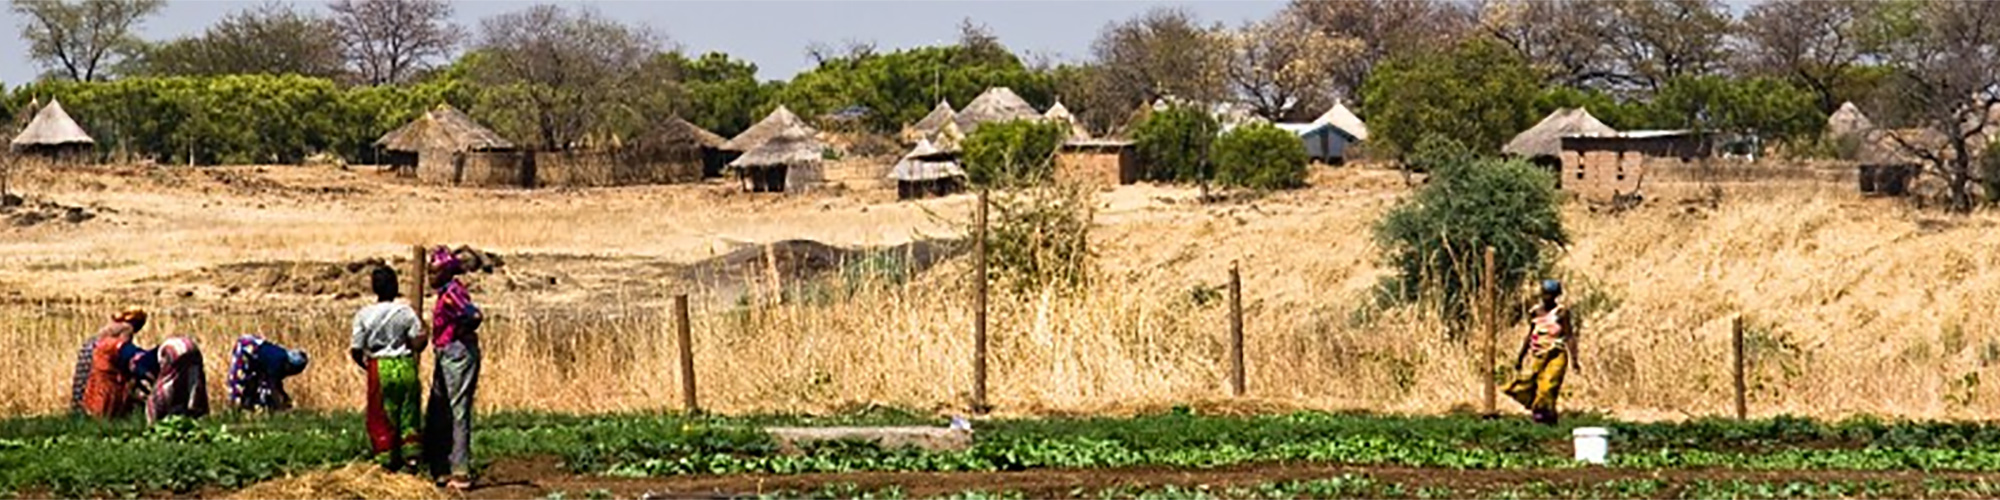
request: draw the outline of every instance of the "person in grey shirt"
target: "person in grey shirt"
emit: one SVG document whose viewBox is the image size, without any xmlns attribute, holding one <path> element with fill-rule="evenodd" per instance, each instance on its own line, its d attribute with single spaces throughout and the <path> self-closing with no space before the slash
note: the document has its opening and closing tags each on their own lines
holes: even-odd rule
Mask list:
<svg viewBox="0 0 2000 500">
<path fill-rule="evenodd" d="M 418 376 L 418 354 L 426 343 L 426 334 L 417 312 L 407 304 L 399 302 L 398 278 L 394 270 L 383 265 L 371 270 L 371 288 L 379 301 L 358 311 L 354 318 L 350 356 L 364 372 L 366 380 L 365 422 L 372 452 L 379 457 L 384 467 L 393 471 L 412 465 L 417 456 L 406 449 L 420 442 L 421 408 L 422 393 Z"/>
</svg>

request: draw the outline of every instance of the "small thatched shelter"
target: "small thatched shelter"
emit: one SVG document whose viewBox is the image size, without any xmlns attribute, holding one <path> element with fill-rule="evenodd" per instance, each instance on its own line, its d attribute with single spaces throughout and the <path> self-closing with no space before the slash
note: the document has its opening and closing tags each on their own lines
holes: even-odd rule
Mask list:
<svg viewBox="0 0 2000 500">
<path fill-rule="evenodd" d="M 928 196 L 943 196 L 962 190 L 966 174 L 953 154 L 937 147 L 929 140 L 920 139 L 917 145 L 894 166 L 888 177 L 897 183 L 899 199 L 910 199 Z"/>
<path fill-rule="evenodd" d="M 1835 112 L 1828 117 L 1826 132 L 1829 137 L 1838 138 L 1862 136 L 1875 128 L 1871 120 L 1866 116 L 1851 102 L 1844 102 Z"/>
<path fill-rule="evenodd" d="M 1583 108 L 1565 108 L 1556 110 L 1532 127 L 1518 134 L 1502 147 L 1502 152 L 1552 166 L 1560 165 L 1562 137 L 1568 135 L 1579 135 L 1616 134 L 1616 130 L 1603 123 Z"/>
<path fill-rule="evenodd" d="M 777 130 L 759 144 L 730 163 L 728 169 L 738 174 L 748 192 L 777 192 L 806 190 L 823 182 L 822 155 L 826 146 L 816 139 L 812 130 L 801 124 Z"/>
<path fill-rule="evenodd" d="M 58 100 L 52 100 L 48 105 L 41 108 L 11 141 L 10 150 L 21 153 L 68 159 L 88 158 L 95 147 L 95 141 L 64 109 Z"/>
<path fill-rule="evenodd" d="M 456 185 L 533 187 L 536 179 L 532 155 L 516 153 L 516 146 L 455 108 L 441 104 L 405 125 L 384 135 L 375 142 L 375 146 L 389 153 L 389 165 L 413 167 L 414 175 L 424 182 Z"/>
<path fill-rule="evenodd" d="M 1086 129 L 1079 123 L 1077 118 L 1058 100 L 1043 115 L 1044 119 L 1065 124 L 1071 130 L 1068 140 L 1077 141 L 1085 141 L 1093 139 Z"/>
<path fill-rule="evenodd" d="M 1330 124 L 1340 129 L 1348 135 L 1353 137 L 1360 141 L 1366 141 L 1370 135 L 1365 123 L 1342 103 L 1336 102 L 1329 110 L 1316 119 L 1314 123 L 1325 123 Z"/>
<path fill-rule="evenodd" d="M 802 131 L 809 137 L 816 135 L 817 131 L 785 106 L 780 105 L 764 118 L 739 134 L 722 144 L 721 149 L 738 153 L 747 153 L 782 133 L 788 130 L 797 129 Z"/>
<path fill-rule="evenodd" d="M 490 129 L 479 124 L 462 112 L 446 104 L 440 104 L 436 108 L 421 115 L 408 124 L 384 135 L 375 142 L 376 146 L 387 151 L 407 153 L 421 153 L 427 151 L 462 152 L 479 151 L 513 151 L 516 146 Z"/>
<path fill-rule="evenodd" d="M 973 100 L 955 117 L 955 121 L 961 131 L 968 134 L 973 133 L 979 125 L 986 123 L 1003 122 L 1017 120 L 1034 120 L 1043 117 L 1031 105 L 1007 87 L 994 87 L 988 89 Z"/>
<path fill-rule="evenodd" d="M 934 138 L 945 125 L 953 123 L 957 115 L 956 110 L 945 100 L 940 100 L 936 107 L 924 117 L 917 122 L 905 128 L 900 135 L 905 142 L 914 144 L 920 140 Z"/>
<path fill-rule="evenodd" d="M 663 162 L 673 165 L 689 165 L 696 166 L 702 178 L 720 177 L 726 164 L 721 149 L 726 139 L 684 119 L 674 116 L 655 124 L 629 145 L 634 154 L 647 161 L 654 162 Z"/>
</svg>

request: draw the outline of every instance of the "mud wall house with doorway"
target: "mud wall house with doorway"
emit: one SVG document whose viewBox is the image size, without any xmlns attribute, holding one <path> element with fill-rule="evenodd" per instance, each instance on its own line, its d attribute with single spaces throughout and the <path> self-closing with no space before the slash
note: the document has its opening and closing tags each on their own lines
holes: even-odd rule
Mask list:
<svg viewBox="0 0 2000 500">
<path fill-rule="evenodd" d="M 793 127 L 780 132 L 744 154 L 728 166 L 742 182 L 746 192 L 794 192 L 810 190 L 824 183 L 822 154 L 825 148 L 805 127 Z"/>
<path fill-rule="evenodd" d="M 403 126 L 388 133 L 376 141 L 376 146 L 384 151 L 414 155 L 417 162 L 406 172 L 421 182 L 431 184 L 505 187 L 533 187 L 536 181 L 534 156 L 517 150 L 515 145 L 491 130 L 477 123 L 460 111 L 447 105 L 441 105 Z"/>
<path fill-rule="evenodd" d="M 1518 134 L 1501 148 L 1503 154 L 1527 160 L 1554 173 L 1561 173 L 1562 161 L 1562 137 L 1570 135 L 1596 135 L 1617 134 L 1616 130 L 1600 121 L 1584 108 L 1563 108 L 1555 111 L 1528 129 Z M 1565 179 L 1558 178 L 1559 185 Z"/>
<path fill-rule="evenodd" d="M 1561 139 L 1561 166 L 1559 188 L 1593 201 L 1612 201 L 1619 197 L 1641 194 L 1649 171 L 1679 178 L 1689 177 L 1686 171 L 1695 167 L 1695 162 L 1709 158 L 1711 150 L 1708 137 L 1684 130 L 1655 130 L 1594 134 L 1565 135 Z"/>
<path fill-rule="evenodd" d="M 1068 141 L 1060 147 L 1055 158 L 1056 175 L 1069 179 L 1108 185 L 1132 184 L 1138 182 L 1142 166 L 1133 141 L 1110 139 L 1095 139 L 1084 141 Z"/>
</svg>

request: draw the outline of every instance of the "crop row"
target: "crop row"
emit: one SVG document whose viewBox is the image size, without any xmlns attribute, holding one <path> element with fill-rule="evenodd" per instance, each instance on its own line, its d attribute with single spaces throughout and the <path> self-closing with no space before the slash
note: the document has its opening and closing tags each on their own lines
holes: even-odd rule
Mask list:
<svg viewBox="0 0 2000 500">
<path fill-rule="evenodd" d="M 808 490 L 783 490 L 756 496 L 760 499 L 983 500 L 1023 500 L 1031 498 L 1170 500 L 1244 500 L 1305 498 L 1328 499 L 1454 499 L 1458 498 L 1578 500 L 1595 499 L 1699 499 L 1778 500 L 1841 498 L 1913 498 L 1936 499 L 1991 498 L 2000 494 L 2000 483 L 1981 480 L 1928 480 L 1918 483 L 1899 484 L 1881 480 L 1694 480 L 1679 485 L 1660 479 L 1619 479 L 1590 483 L 1563 483 L 1535 480 L 1514 484 L 1495 484 L 1479 486 L 1451 486 L 1440 483 L 1412 484 L 1377 480 L 1366 475 L 1346 474 L 1322 479 L 1271 482 L 1247 486 L 1177 485 L 1121 486 L 1096 489 L 1076 489 L 1060 494 L 1002 489 L 976 489 L 933 495 L 912 495 L 895 486 L 869 490 L 850 483 L 835 483 Z"/>
<path fill-rule="evenodd" d="M 926 452 L 847 442 L 824 443 L 787 455 L 758 428 L 763 425 L 935 424 L 924 417 L 888 411 L 820 418 L 789 416 L 690 418 L 673 415 L 573 416 L 505 413 L 481 418 L 475 450 L 482 460 L 529 456 L 555 456 L 574 472 L 634 476 L 871 471 L 1000 471 L 1051 468 L 1173 467 L 1205 468 L 1280 461 L 1457 469 L 1567 468 L 1567 430 L 1509 420 L 1489 421 L 1458 417 L 1400 417 L 1314 413 L 1239 418 L 1200 416 L 1183 412 L 1128 418 L 1000 420 L 980 423 L 974 447 L 961 452 Z M 298 470 L 329 466 L 359 459 L 366 447 L 353 414 L 293 414 L 251 418 L 232 416 L 160 427 L 48 417 L 0 421 L 0 491 L 48 492 L 66 496 L 188 491 L 204 487 L 234 487 Z M 1742 423 L 1715 421 L 1632 425 L 1585 418 L 1578 423 L 1613 427 L 1613 468 L 1682 468 L 2000 471 L 2000 427 L 1968 423 L 1894 423 L 1865 420 L 1831 423 L 1783 418 Z"/>
</svg>

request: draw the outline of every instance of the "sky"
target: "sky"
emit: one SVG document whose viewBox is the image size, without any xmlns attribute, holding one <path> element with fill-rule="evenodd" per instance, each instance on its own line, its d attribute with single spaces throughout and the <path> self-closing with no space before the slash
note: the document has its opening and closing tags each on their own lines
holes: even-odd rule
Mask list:
<svg viewBox="0 0 2000 500">
<path fill-rule="evenodd" d="M 896 1 L 879 0 L 705 1 L 671 0 L 550 0 L 554 3 L 591 6 L 610 18 L 648 26 L 688 53 L 722 51 L 757 64 L 761 80 L 787 79 L 810 66 L 804 50 L 815 41 L 841 48 L 848 41 L 874 42 L 880 51 L 955 42 L 960 21 L 968 17 L 989 27 L 1005 46 L 1026 56 L 1045 56 L 1056 62 L 1088 59 L 1090 44 L 1103 25 L 1132 17 L 1158 6 L 1184 7 L 1205 22 L 1219 22 L 1232 26 L 1267 17 L 1284 6 L 1281 0 L 1141 1 L 1132 0 Z M 169 0 L 163 11 L 145 22 L 141 35 L 152 41 L 197 34 L 228 13 L 262 4 L 264 0 Z M 0 36 L 0 80 L 12 85 L 31 80 L 45 69 L 27 57 L 27 46 L 18 35 L 22 17 L 8 10 L 10 32 Z M 475 31 L 480 19 L 546 2 L 515 0 L 456 1 L 455 21 Z M 324 11 L 324 1 L 292 1 L 300 7 Z"/>
</svg>

